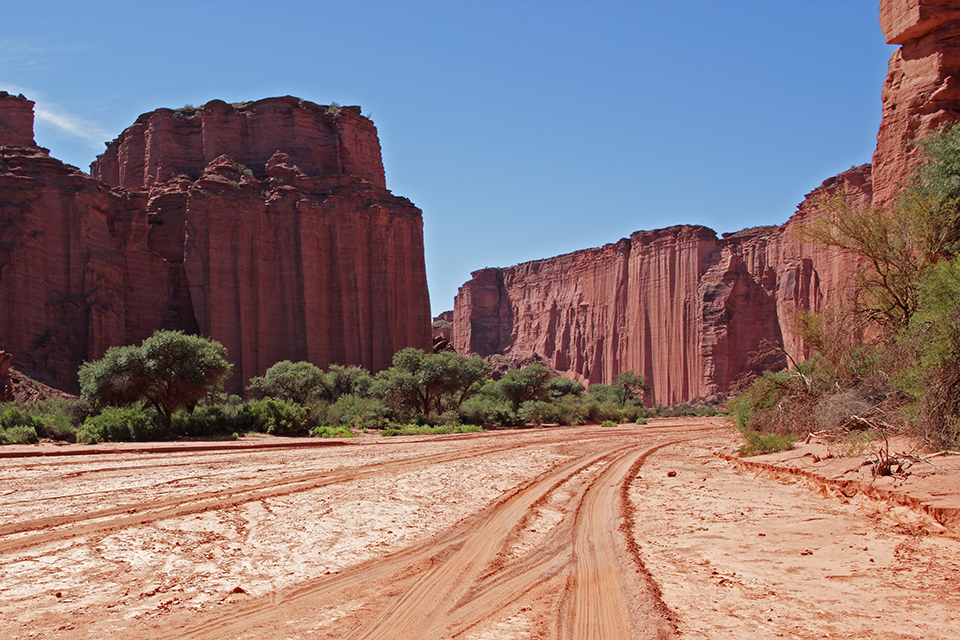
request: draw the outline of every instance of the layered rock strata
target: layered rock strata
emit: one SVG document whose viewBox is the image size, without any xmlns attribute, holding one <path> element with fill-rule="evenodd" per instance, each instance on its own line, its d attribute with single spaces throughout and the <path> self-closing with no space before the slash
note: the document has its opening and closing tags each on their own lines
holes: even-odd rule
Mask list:
<svg viewBox="0 0 960 640">
<path fill-rule="evenodd" d="M 827 181 L 806 199 L 792 219 L 783 226 L 752 229 L 718 238 L 715 232 L 702 226 L 681 226 L 635 233 L 613 244 L 507 268 L 478 270 L 460 289 L 455 302 L 452 339 L 456 351 L 489 356 L 500 353 L 518 361 L 541 358 L 558 371 L 588 382 L 610 382 L 616 374 L 630 369 L 645 376 L 652 390 L 649 402 L 667 405 L 725 392 L 740 376 L 761 366 L 750 357 L 767 343 L 782 346 L 795 357 L 805 349 L 792 321 L 797 310 L 819 310 L 851 285 L 855 266 L 853 258 L 831 249 L 804 242 L 796 230 L 817 214 L 820 197 L 841 192 L 853 206 L 864 206 L 872 196 L 869 164 Z"/>
<path fill-rule="evenodd" d="M 89 176 L 52 158 L 32 142 L 33 102 L 0 95 L 0 306 L 0 340 L 22 372 L 64 389 L 76 389 L 76 367 L 84 360 L 100 357 L 109 346 L 138 342 L 163 327 L 207 335 L 224 343 L 236 368 L 229 385 L 234 392 L 278 360 L 308 360 L 318 365 L 358 364 L 375 371 L 389 366 L 394 351 L 409 346 L 430 349 L 431 337 L 420 211 L 407 200 L 387 191 L 376 128 L 354 107 L 331 109 L 286 96 L 232 106 L 217 100 L 197 109 L 162 109 L 142 116 L 118 137 L 93 164 Z"/>
</svg>

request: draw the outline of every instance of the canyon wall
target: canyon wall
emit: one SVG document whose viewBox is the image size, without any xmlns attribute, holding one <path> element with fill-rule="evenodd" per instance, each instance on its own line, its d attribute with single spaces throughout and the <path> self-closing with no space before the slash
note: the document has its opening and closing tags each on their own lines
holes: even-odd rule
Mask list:
<svg viewBox="0 0 960 640">
<path fill-rule="evenodd" d="M 652 390 L 649 402 L 666 405 L 728 391 L 736 380 L 757 367 L 750 355 L 765 344 L 779 345 L 794 358 L 808 355 L 794 324 L 797 310 L 818 311 L 840 299 L 853 284 L 857 260 L 836 250 L 806 242 L 798 230 L 818 215 L 821 196 L 841 193 L 851 207 L 892 205 L 900 188 L 912 175 L 921 156 L 915 142 L 945 123 L 960 119 L 960 6 L 950 0 L 882 0 L 879 20 L 888 43 L 902 45 L 892 56 L 882 93 L 883 115 L 872 165 L 855 168 L 829 180 L 807 197 L 787 224 L 744 231 L 719 238 L 711 229 L 687 226 L 637 233 L 614 244 L 507 268 L 478 270 L 461 288 L 455 301 L 452 343 L 458 352 L 485 355 L 501 354 L 518 362 L 542 359 L 564 374 L 589 382 L 610 382 L 615 374 L 631 369 L 646 376 Z"/>
<path fill-rule="evenodd" d="M 308 360 L 322 367 L 335 363 L 358 364 L 375 371 L 389 366 L 394 352 L 408 346 L 431 348 L 429 304 L 424 267 L 421 212 L 407 200 L 387 191 L 376 128 L 354 107 L 331 109 L 286 96 L 233 106 L 217 100 L 195 109 L 161 109 L 142 116 L 106 148 L 87 175 L 50 157 L 33 143 L 33 102 L 4 94 L 0 96 L 0 300 L 0 346 L 13 354 L 14 365 L 25 373 L 64 389 L 75 390 L 77 366 L 84 360 L 99 358 L 109 346 L 138 342 L 159 328 L 178 329 L 211 337 L 225 344 L 235 366 L 229 389 L 240 392 L 247 380 L 281 359 Z"/>
<path fill-rule="evenodd" d="M 804 349 L 791 318 L 797 310 L 820 310 L 849 286 L 855 263 L 851 256 L 805 242 L 796 230 L 818 212 L 818 199 L 826 194 L 843 193 L 853 207 L 868 204 L 871 196 L 870 166 L 866 164 L 827 181 L 806 199 L 792 219 L 783 226 L 752 229 L 718 238 L 714 231 L 701 226 L 681 226 L 635 233 L 617 243 L 502 269 L 490 268 L 478 271 L 460 289 L 455 301 L 452 341 L 457 352 L 483 355 L 503 354 L 518 361 L 541 359 L 558 371 L 589 383 L 610 382 L 617 373 L 632 370 L 645 376 L 652 390 L 650 402 L 667 405 L 725 392 L 736 379 L 759 366 L 749 357 L 766 342 L 782 345 L 796 358 Z"/>
<path fill-rule="evenodd" d="M 873 159 L 876 204 L 888 204 L 895 198 L 900 186 L 909 180 L 918 161 L 920 150 L 912 144 L 943 124 L 960 119 L 960 5 L 951 0 L 883 0 L 880 4 L 880 23 L 887 43 L 901 45 L 891 56 L 882 92 L 883 116 L 878 135 L 878 143 Z"/>
</svg>

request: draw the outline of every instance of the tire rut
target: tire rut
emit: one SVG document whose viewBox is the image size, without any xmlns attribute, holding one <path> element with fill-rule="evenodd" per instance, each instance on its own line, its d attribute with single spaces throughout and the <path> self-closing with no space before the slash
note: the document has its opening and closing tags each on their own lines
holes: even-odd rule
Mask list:
<svg viewBox="0 0 960 640">
<path fill-rule="evenodd" d="M 213 627 L 219 637 L 271 638 L 273 629 L 285 629 L 283 637 L 290 637 L 294 620 L 317 620 L 320 603 L 361 602 L 360 607 L 314 637 L 350 638 L 357 640 L 461 638 L 502 618 L 505 611 L 536 609 L 539 617 L 556 621 L 546 625 L 550 637 L 583 639 L 662 638 L 676 631 L 654 583 L 627 544 L 623 529 L 625 488 L 652 452 L 696 437 L 657 442 L 656 437 L 641 444 L 622 444 L 570 461 L 546 472 L 446 532 L 417 546 L 275 594 L 273 598 L 239 604 L 198 624 L 180 628 L 163 638 L 209 638 Z M 515 558 L 510 551 L 539 506 L 562 489 L 572 493 L 562 518 L 538 545 Z M 540 590 L 545 598 L 533 598 L 530 593 Z"/>
</svg>

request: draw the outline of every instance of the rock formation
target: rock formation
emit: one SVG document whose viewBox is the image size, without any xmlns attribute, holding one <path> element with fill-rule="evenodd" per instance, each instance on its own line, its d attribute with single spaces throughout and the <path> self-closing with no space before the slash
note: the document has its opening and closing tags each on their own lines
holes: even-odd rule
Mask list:
<svg viewBox="0 0 960 640">
<path fill-rule="evenodd" d="M 0 402 L 8 402 L 14 399 L 13 392 L 13 387 L 10 374 L 10 366 L 12 359 L 12 355 L 0 349 Z"/>
<path fill-rule="evenodd" d="M 797 310 L 821 310 L 851 286 L 856 266 L 854 257 L 804 241 L 795 231 L 818 213 L 818 199 L 825 194 L 842 194 L 852 207 L 889 204 L 912 174 L 918 161 L 918 150 L 913 143 L 944 123 L 960 119 L 960 6 L 949 0 L 882 0 L 880 21 L 888 42 L 902 45 L 892 56 L 883 92 L 883 117 L 873 162 L 828 180 L 804 201 L 786 225 L 747 230 L 718 239 L 711 229 L 687 226 L 637 233 L 614 244 L 508 268 L 479 270 L 459 291 L 455 303 L 452 341 L 457 352 L 485 355 L 501 354 L 518 362 L 540 357 L 565 374 L 590 382 L 610 382 L 615 374 L 632 369 L 648 378 L 653 403 L 670 404 L 727 391 L 735 380 L 756 366 L 749 358 L 764 342 L 781 346 L 794 357 L 805 355 L 806 348 L 792 324 Z"/>
<path fill-rule="evenodd" d="M 880 23 L 888 43 L 902 45 L 891 56 L 882 94 L 883 112 L 876 151 L 873 158 L 876 204 L 888 203 L 894 198 L 900 185 L 909 179 L 917 163 L 919 150 L 909 143 L 920 139 L 944 123 L 960 119 L 960 5 L 950 0 L 883 0 L 880 4 Z"/>
<path fill-rule="evenodd" d="M 855 207 L 870 200 L 870 165 L 865 165 L 826 182 L 803 203 L 791 221 L 781 227 L 762 227 L 718 238 L 714 231 L 701 226 L 681 226 L 635 233 L 617 243 L 502 269 L 490 268 L 478 271 L 461 287 L 455 302 L 452 341 L 457 352 L 483 355 L 504 354 L 519 361 L 541 357 L 554 369 L 590 383 L 611 381 L 616 374 L 631 369 L 645 376 L 652 389 L 651 402 L 666 405 L 725 392 L 733 381 L 757 366 L 749 358 L 766 341 L 784 346 L 795 356 L 804 350 L 791 321 L 795 310 L 819 310 L 848 285 L 854 260 L 831 249 L 802 242 L 795 229 L 816 213 L 818 197 L 841 190 Z"/>
<path fill-rule="evenodd" d="M 76 389 L 76 368 L 83 360 L 100 357 L 108 347 L 140 341 L 159 328 L 181 329 L 214 338 L 225 345 L 235 366 L 229 388 L 239 392 L 247 380 L 281 359 L 308 360 L 318 365 L 359 364 L 375 371 L 389 366 L 393 352 L 407 346 L 430 349 L 431 339 L 420 211 L 407 200 L 387 192 L 376 129 L 357 107 L 327 108 L 286 96 L 233 106 L 217 100 L 197 109 L 162 109 L 146 114 L 111 143 L 86 174 L 54 159 L 32 142 L 33 103 L 22 97 L 0 95 L 0 304 L 0 345 L 13 354 L 16 366 L 25 373 L 64 389 Z"/>
</svg>

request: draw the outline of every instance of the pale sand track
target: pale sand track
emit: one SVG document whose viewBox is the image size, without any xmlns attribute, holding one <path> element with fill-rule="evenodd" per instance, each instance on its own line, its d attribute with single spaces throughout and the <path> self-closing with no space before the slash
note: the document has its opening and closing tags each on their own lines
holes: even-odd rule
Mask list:
<svg viewBox="0 0 960 640">
<path fill-rule="evenodd" d="M 953 637 L 960 600 L 960 547 L 947 536 L 920 537 L 868 518 L 861 508 L 740 470 L 716 456 L 737 440 L 720 419 L 659 421 L 644 427 L 542 429 L 461 437 L 353 441 L 352 446 L 114 453 L 73 458 L 0 458 L 0 638 L 340 638 L 501 640 L 519 638 L 595 639 L 689 637 Z M 859 545 L 868 537 L 875 563 L 862 573 L 846 569 L 864 559 L 846 548 L 854 535 Z M 908 558 L 920 585 L 920 595 L 890 580 Z M 869 608 L 888 603 L 879 619 Z"/>
</svg>

